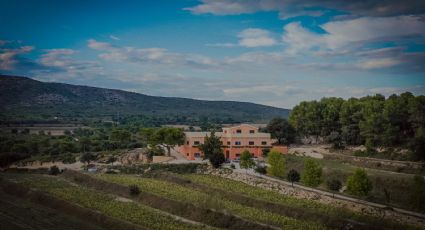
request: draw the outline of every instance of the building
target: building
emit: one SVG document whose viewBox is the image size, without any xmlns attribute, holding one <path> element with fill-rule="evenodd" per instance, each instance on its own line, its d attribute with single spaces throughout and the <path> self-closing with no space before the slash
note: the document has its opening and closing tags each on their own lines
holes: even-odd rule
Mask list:
<svg viewBox="0 0 425 230">
<path fill-rule="evenodd" d="M 282 153 L 287 153 L 288 149 L 287 146 L 274 146 L 274 141 L 271 137 L 270 133 L 259 132 L 257 127 L 247 124 L 243 124 L 236 126 L 223 128 L 223 132 L 216 132 L 215 135 L 220 137 L 225 158 L 231 160 L 237 159 L 243 151 L 248 150 L 254 157 L 262 157 L 263 149 L 274 149 Z M 194 160 L 202 157 L 201 152 L 197 145 L 203 144 L 206 136 L 210 135 L 210 132 L 185 132 L 186 138 L 184 145 L 179 147 L 179 152 L 185 156 L 190 160 Z"/>
</svg>

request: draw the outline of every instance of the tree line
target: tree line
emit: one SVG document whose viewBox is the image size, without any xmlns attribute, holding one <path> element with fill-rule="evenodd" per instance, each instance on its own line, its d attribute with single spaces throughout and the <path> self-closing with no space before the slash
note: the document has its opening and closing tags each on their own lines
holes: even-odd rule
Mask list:
<svg viewBox="0 0 425 230">
<path fill-rule="evenodd" d="M 358 98 L 351 98 L 347 100 L 333 97 L 329 98 L 324 98 L 319 101 L 304 101 L 294 107 L 289 116 L 289 122 L 274 120 L 269 124 L 269 130 L 274 136 L 283 137 L 279 141 L 288 143 L 293 142 L 297 139 L 307 138 L 320 139 L 328 143 L 332 143 L 335 148 L 343 148 L 348 145 L 365 145 L 369 152 L 377 148 L 404 148 L 409 149 L 413 160 L 425 160 L 425 96 L 415 96 L 408 92 L 398 95 L 392 95 L 387 98 L 380 94 Z M 288 130 L 293 130 L 293 136 L 287 130 L 284 135 L 272 124 L 278 122 Z"/>
</svg>

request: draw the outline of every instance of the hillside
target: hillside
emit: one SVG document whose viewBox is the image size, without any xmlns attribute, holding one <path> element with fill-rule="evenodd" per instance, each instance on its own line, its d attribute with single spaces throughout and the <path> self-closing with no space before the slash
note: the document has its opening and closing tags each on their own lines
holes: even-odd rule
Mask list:
<svg viewBox="0 0 425 230">
<path fill-rule="evenodd" d="M 38 81 L 24 77 L 0 75 L 0 121 L 38 120 L 48 120 L 54 117 L 64 120 L 78 120 L 82 119 L 116 117 L 118 113 L 120 117 L 139 115 L 161 118 L 174 118 L 177 122 L 195 121 L 205 119 L 227 122 L 265 121 L 276 116 L 287 117 L 289 110 L 245 102 L 223 101 L 210 101 L 171 97 L 164 97 L 152 96 L 118 90 L 58 83 L 50 83 Z"/>
</svg>

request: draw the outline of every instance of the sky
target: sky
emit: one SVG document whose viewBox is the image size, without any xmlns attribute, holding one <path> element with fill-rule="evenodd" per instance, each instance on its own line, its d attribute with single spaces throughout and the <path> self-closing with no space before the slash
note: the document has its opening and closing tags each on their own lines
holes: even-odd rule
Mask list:
<svg viewBox="0 0 425 230">
<path fill-rule="evenodd" d="M 0 74 L 25 76 L 38 80 L 118 89 L 158 96 L 181 97 L 211 100 L 230 100 L 252 102 L 284 108 L 291 108 L 303 100 L 319 100 L 323 97 L 359 97 L 376 94 L 390 95 L 409 91 L 417 95 L 425 95 L 425 0 L 364 0 L 360 1 L 332 0 L 173 0 L 141 1 L 76 0 L 72 1 L 40 0 L 0 0 Z"/>
</svg>

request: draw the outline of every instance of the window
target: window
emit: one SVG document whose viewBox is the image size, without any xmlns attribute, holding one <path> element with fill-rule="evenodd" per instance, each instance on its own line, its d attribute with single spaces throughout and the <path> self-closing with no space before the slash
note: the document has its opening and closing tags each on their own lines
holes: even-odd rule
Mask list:
<svg viewBox="0 0 425 230">
<path fill-rule="evenodd" d="M 189 145 L 189 141 L 187 141 L 186 144 Z"/>
<path fill-rule="evenodd" d="M 267 145 L 267 142 L 266 141 L 262 141 L 261 144 L 263 145 Z"/>
<path fill-rule="evenodd" d="M 235 141 L 235 145 L 241 145 L 241 142 L 239 141 Z"/>
<path fill-rule="evenodd" d="M 194 145 L 199 145 L 201 143 L 198 141 L 194 141 Z"/>
<path fill-rule="evenodd" d="M 254 141 L 249 141 L 249 145 L 254 145 Z"/>
<path fill-rule="evenodd" d="M 231 145 L 231 142 L 229 141 L 227 141 L 227 145 Z"/>
<path fill-rule="evenodd" d="M 249 133 L 253 134 L 254 132 L 255 134 L 255 130 L 250 130 Z"/>
<path fill-rule="evenodd" d="M 239 129 L 235 131 L 237 132 L 235 133 L 241 133 L 243 132 Z"/>
<path fill-rule="evenodd" d="M 187 156 L 189 156 L 189 153 L 187 153 Z"/>
<path fill-rule="evenodd" d="M 194 157 L 196 158 L 200 158 L 201 156 L 201 154 L 199 153 L 194 153 Z"/>
</svg>

